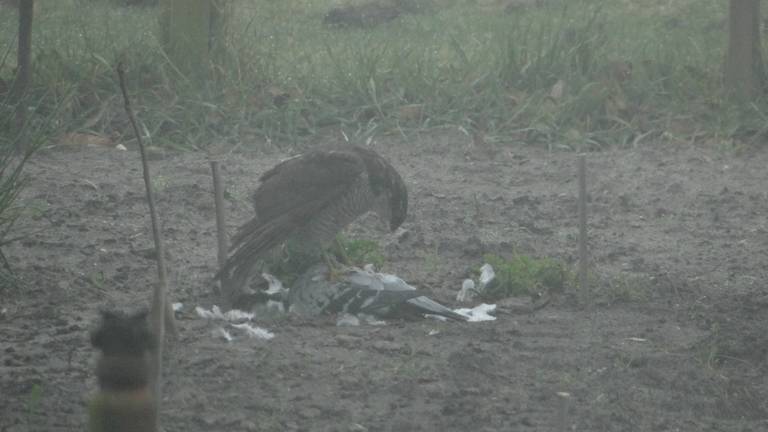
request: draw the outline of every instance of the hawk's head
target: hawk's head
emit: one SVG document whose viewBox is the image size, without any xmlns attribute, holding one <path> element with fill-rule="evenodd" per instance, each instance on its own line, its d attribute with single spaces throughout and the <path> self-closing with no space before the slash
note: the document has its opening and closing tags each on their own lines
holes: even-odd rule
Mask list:
<svg viewBox="0 0 768 432">
<path fill-rule="evenodd" d="M 395 231 L 405 220 L 407 215 L 408 197 L 407 190 L 403 181 L 398 172 L 391 167 L 387 173 L 387 186 L 384 193 L 386 197 L 383 211 L 379 212 L 380 216 L 389 222 L 390 231 Z"/>
<path fill-rule="evenodd" d="M 407 215 L 408 199 L 407 189 L 402 178 L 392 165 L 373 151 L 359 147 L 354 147 L 366 166 L 371 189 L 377 200 L 374 210 L 381 218 L 389 224 L 390 230 L 394 231 L 403 223 Z"/>
</svg>

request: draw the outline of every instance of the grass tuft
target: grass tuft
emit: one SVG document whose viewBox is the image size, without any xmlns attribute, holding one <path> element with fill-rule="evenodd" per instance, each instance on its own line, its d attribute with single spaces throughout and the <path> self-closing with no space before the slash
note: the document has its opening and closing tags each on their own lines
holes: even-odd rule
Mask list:
<svg viewBox="0 0 768 432">
<path fill-rule="evenodd" d="M 528 296 L 537 297 L 543 293 L 554 291 L 563 291 L 568 279 L 568 272 L 561 263 L 549 258 L 535 258 L 524 255 L 516 255 L 510 259 L 505 259 L 496 255 L 486 255 L 483 260 L 493 267 L 496 275 L 496 281 L 488 285 L 481 294 L 486 300 L 493 301 L 508 297 L 517 297 Z"/>
</svg>

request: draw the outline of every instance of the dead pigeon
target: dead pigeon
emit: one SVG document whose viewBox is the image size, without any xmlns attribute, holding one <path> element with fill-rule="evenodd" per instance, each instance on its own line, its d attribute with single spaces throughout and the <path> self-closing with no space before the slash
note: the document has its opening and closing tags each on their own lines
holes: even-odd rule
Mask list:
<svg viewBox="0 0 768 432">
<path fill-rule="evenodd" d="M 434 315 L 457 321 L 467 321 L 466 317 L 426 297 L 423 292 L 408 284 L 397 276 L 347 266 L 338 277 L 329 278 L 327 265 L 318 263 L 298 278 L 287 294 L 289 310 L 300 315 L 311 316 L 342 313 L 371 315 L 382 318 Z"/>
</svg>

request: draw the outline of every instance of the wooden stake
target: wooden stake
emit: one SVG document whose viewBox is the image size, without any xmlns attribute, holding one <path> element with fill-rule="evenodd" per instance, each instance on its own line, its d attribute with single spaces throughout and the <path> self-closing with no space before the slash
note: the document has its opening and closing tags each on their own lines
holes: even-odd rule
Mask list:
<svg viewBox="0 0 768 432">
<path fill-rule="evenodd" d="M 217 242 L 218 248 L 218 260 L 219 270 L 222 269 L 227 259 L 228 251 L 228 241 L 225 222 L 226 216 L 224 202 L 224 190 L 221 180 L 219 161 L 213 160 L 209 163 L 211 164 L 216 214 Z M 229 285 L 227 275 L 222 274 L 220 282 L 221 284 L 221 296 L 223 305 L 228 308 L 231 307 L 232 300 L 232 295 Z"/>
<path fill-rule="evenodd" d="M 584 154 L 578 155 L 578 206 L 579 228 L 579 285 L 582 290 L 587 289 L 588 256 L 587 245 L 587 207 L 586 176 L 586 163 Z"/>
</svg>

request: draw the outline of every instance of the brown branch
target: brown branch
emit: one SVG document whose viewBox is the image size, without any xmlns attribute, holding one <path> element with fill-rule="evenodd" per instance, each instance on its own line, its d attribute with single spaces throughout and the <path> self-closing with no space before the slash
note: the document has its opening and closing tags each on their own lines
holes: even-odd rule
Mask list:
<svg viewBox="0 0 768 432">
<path fill-rule="evenodd" d="M 137 139 L 143 170 L 143 175 L 151 220 L 153 238 L 157 256 L 158 280 L 153 291 L 152 306 L 150 318 L 154 335 L 157 339 L 157 346 L 152 353 L 152 367 L 151 382 L 153 389 L 154 402 L 157 404 L 156 409 L 158 414 L 161 397 L 162 364 L 163 344 L 166 328 L 174 335 L 176 334 L 175 324 L 170 304 L 166 301 L 167 281 L 167 274 L 165 262 L 165 252 L 159 225 L 146 150 L 131 107 L 125 83 L 124 67 L 121 61 L 117 66 L 120 87 L 124 100 L 125 109 Z"/>
</svg>

